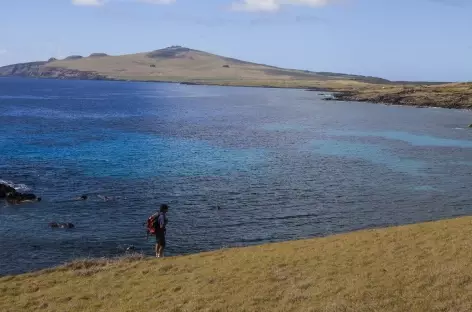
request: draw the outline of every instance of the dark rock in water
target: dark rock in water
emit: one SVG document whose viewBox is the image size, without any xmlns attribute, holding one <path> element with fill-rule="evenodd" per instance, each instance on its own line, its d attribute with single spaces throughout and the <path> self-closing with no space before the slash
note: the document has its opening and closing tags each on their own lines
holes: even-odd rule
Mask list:
<svg viewBox="0 0 472 312">
<path fill-rule="evenodd" d="M 8 185 L 0 183 L 0 198 L 4 198 L 9 202 L 17 204 L 24 202 L 39 201 L 41 201 L 41 198 L 36 196 L 35 194 L 26 194 L 18 192 L 12 187 Z"/>
<path fill-rule="evenodd" d="M 74 224 L 70 223 L 62 223 L 52 222 L 48 224 L 49 227 L 54 228 L 61 228 L 70 229 L 75 227 Z"/>
<path fill-rule="evenodd" d="M 16 192 L 9 193 L 6 198 L 9 202 L 18 204 L 24 202 L 41 201 L 41 198 L 33 194 L 25 194 L 21 193 L 14 191 Z"/>
<path fill-rule="evenodd" d="M 472 124 L 471 124 L 467 127 L 472 128 Z"/>
<path fill-rule="evenodd" d="M 6 184 L 4 184 L 0 183 L 0 198 L 6 198 L 9 193 L 16 193 L 16 190 L 12 187 Z"/>
<path fill-rule="evenodd" d="M 18 193 L 16 194 L 20 194 L 22 200 L 35 200 L 37 199 L 36 195 L 32 194 L 24 194 Z"/>
<path fill-rule="evenodd" d="M 224 65 L 221 67 L 226 68 L 230 68 L 230 66 L 228 65 Z"/>
</svg>

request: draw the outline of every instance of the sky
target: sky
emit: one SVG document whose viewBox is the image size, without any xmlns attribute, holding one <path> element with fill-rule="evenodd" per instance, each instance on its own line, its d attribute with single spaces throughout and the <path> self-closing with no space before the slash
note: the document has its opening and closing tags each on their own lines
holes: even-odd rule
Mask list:
<svg viewBox="0 0 472 312">
<path fill-rule="evenodd" d="M 460 81 L 472 81 L 472 0 L 467 0 L 0 0 L 0 66 L 14 63 L 41 60 L 46 60 L 51 57 L 63 58 L 69 55 L 86 55 L 96 52 L 103 52 L 114 55 L 150 51 L 173 45 L 178 45 L 244 60 L 284 67 L 316 71 L 326 71 L 375 76 L 395 80 Z"/>
</svg>

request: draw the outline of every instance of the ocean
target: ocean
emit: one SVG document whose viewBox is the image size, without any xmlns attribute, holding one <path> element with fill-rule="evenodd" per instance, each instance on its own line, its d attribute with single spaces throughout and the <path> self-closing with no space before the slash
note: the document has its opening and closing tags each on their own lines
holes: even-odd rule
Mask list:
<svg viewBox="0 0 472 312">
<path fill-rule="evenodd" d="M 15 205 L 0 200 L 0 275 L 14 274 L 46 268 L 79 258 L 121 256 L 132 246 L 138 252 L 153 256 L 153 239 L 146 240 L 144 222 L 163 202 L 170 205 L 167 255 L 179 255 L 224 248 L 323 236 L 356 230 L 392 226 L 472 214 L 472 194 L 468 189 L 472 181 L 472 129 L 466 128 L 472 121 L 472 112 L 463 110 L 424 109 L 363 103 L 323 101 L 323 94 L 303 90 L 198 86 L 158 83 L 47 80 L 12 78 L 0 78 L 0 179 L 21 191 L 34 193 L 43 198 L 41 202 Z M 75 229 L 50 229 L 48 222 L 72 222 Z M 90 196 L 86 202 L 72 200 L 84 194 Z"/>
</svg>

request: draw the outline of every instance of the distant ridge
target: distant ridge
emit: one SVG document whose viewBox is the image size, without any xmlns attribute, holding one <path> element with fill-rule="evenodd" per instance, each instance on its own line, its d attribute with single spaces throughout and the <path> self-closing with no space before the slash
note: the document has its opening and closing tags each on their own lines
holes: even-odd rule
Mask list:
<svg viewBox="0 0 472 312">
<path fill-rule="evenodd" d="M 148 52 L 115 56 L 111 56 L 104 53 L 93 53 L 87 57 L 75 55 L 59 60 L 52 58 L 47 61 L 31 62 L 0 67 L 0 76 L 32 77 L 66 79 L 111 80 L 161 82 L 172 82 L 191 85 L 208 85 L 283 88 L 300 88 L 314 91 L 335 92 L 332 96 L 325 97 L 326 100 L 349 101 L 357 101 L 425 107 L 472 108 L 472 84 L 428 82 L 395 82 L 376 77 L 330 72 L 319 72 L 306 70 L 288 69 L 231 58 L 181 46 L 172 46 Z"/>
<path fill-rule="evenodd" d="M 51 59 L 47 62 L 33 62 L 0 67 L 0 76 L 49 77 L 53 78 L 72 79 L 79 77 L 83 79 L 101 79 L 147 81 L 159 81 L 232 85 L 269 85 L 282 86 L 297 85 L 301 87 L 315 86 L 318 82 L 337 80 L 373 83 L 390 83 L 386 79 L 365 76 L 323 72 L 315 72 L 303 70 L 288 69 L 235 59 L 181 46 L 172 46 L 148 52 L 116 56 L 110 56 L 105 53 L 93 53 L 89 56 L 71 55 L 62 60 Z"/>
</svg>

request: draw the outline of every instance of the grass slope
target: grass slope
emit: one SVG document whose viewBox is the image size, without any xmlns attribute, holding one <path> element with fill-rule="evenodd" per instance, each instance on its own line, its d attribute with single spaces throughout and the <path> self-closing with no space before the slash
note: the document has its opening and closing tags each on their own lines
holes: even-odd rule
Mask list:
<svg viewBox="0 0 472 312">
<path fill-rule="evenodd" d="M 89 72 L 96 72 L 111 78 L 118 79 L 156 81 L 189 82 L 226 83 L 230 82 L 234 84 L 246 81 L 253 81 L 259 84 L 276 83 L 282 81 L 297 81 L 302 85 L 305 81 L 306 87 L 310 85 L 309 81 L 352 80 L 367 82 L 387 82 L 380 78 L 330 73 L 320 73 L 298 70 L 284 69 L 266 65 L 253 63 L 225 57 L 201 51 L 180 47 L 170 47 L 152 52 L 117 56 L 108 56 L 67 59 L 48 63 L 45 67 L 54 68 L 64 68 Z"/>
<path fill-rule="evenodd" d="M 472 217 L 456 219 L 384 229 L 363 231 L 329 237 L 226 250 L 165 259 L 148 259 L 130 258 L 113 261 L 101 260 L 80 261 L 61 267 L 36 273 L 0 278 L 0 311 L 181 311 L 385 311 L 472 311 Z"/>
</svg>

